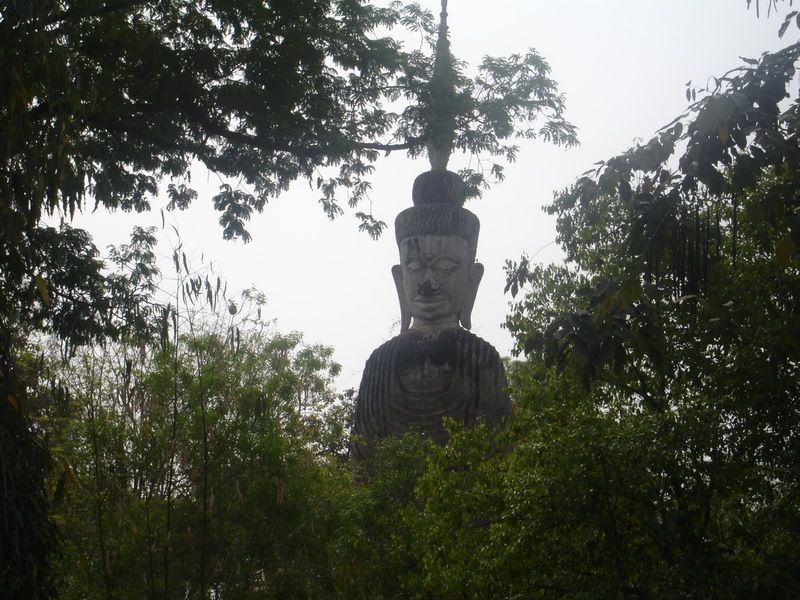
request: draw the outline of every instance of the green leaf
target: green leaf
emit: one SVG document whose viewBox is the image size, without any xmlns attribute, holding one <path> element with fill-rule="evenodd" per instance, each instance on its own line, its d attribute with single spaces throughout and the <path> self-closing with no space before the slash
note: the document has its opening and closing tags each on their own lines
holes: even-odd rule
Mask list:
<svg viewBox="0 0 800 600">
<path fill-rule="evenodd" d="M 797 248 L 791 238 L 787 236 L 780 241 L 776 248 L 775 255 L 775 259 L 778 265 L 782 267 L 788 267 L 792 258 L 797 251 Z"/>
<path fill-rule="evenodd" d="M 39 275 L 35 275 L 34 280 L 35 286 L 40 298 L 45 305 L 49 307 L 51 306 L 51 299 L 48 288 L 47 282 Z"/>
</svg>

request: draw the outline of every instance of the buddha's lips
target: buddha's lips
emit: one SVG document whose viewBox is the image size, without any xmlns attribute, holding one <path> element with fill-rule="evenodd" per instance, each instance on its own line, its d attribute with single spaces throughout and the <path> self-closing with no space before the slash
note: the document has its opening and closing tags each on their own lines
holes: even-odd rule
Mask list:
<svg viewBox="0 0 800 600">
<path fill-rule="evenodd" d="M 414 299 L 415 303 L 426 305 L 433 305 L 442 303 L 447 302 L 447 298 L 442 296 L 437 296 L 431 297 L 427 296 L 423 297 L 417 295 Z"/>
</svg>

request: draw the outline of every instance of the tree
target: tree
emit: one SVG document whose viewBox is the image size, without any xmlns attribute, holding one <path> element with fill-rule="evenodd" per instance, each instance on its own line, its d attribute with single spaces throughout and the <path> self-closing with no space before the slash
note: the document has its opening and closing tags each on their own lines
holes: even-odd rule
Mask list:
<svg viewBox="0 0 800 600">
<path fill-rule="evenodd" d="M 508 515 L 531 524 L 531 538 L 513 538 L 535 549 L 554 542 L 570 557 L 551 566 L 535 562 L 535 569 L 564 596 L 580 597 L 590 588 L 596 596 L 709 597 L 796 596 L 800 555 L 789 538 L 800 525 L 797 507 L 800 431 L 796 404 L 800 394 L 800 330 L 797 326 L 800 234 L 798 103 L 788 95 L 800 56 L 798 43 L 746 63 L 716 80 L 706 93 L 687 87 L 690 108 L 651 140 L 608 160 L 557 197 L 548 210 L 557 215 L 559 240 L 568 257 L 567 266 L 543 268 L 525 260 L 509 265 L 508 288 L 518 299 L 507 322 L 527 360 L 516 372 L 516 390 L 536 420 L 516 450 L 508 481 L 525 503 L 508 504 Z M 563 383 L 555 398 L 545 398 L 536 386 L 550 386 L 557 372 Z"/>
<path fill-rule="evenodd" d="M 483 428 L 452 432 L 447 446 L 415 447 L 411 454 L 401 440 L 393 440 L 388 456 L 409 468 L 387 461 L 362 495 L 380 517 L 355 519 L 359 564 L 381 565 L 374 579 L 392 581 L 393 588 L 374 586 L 382 597 L 705 598 L 796 597 L 800 588 L 800 554 L 794 541 L 800 528 L 798 505 L 800 463 L 798 285 L 800 281 L 797 104 L 788 95 L 800 54 L 795 43 L 780 52 L 765 55 L 720 78 L 707 93 L 689 88 L 690 109 L 651 140 L 605 162 L 555 199 L 549 210 L 557 215 L 559 240 L 568 258 L 566 265 L 535 266 L 526 258 L 509 266 L 508 288 L 517 299 L 507 322 L 523 358 L 508 365 L 515 415 L 508 431 L 491 441 Z M 390 502 L 378 492 L 392 489 Z"/>
<path fill-rule="evenodd" d="M 0 404 L 0 422 L 4 423 L 0 431 L 0 471 L 3 477 L 3 496 L 0 508 L 0 578 L 9 597 L 49 597 L 53 592 L 48 565 L 60 541 L 59 533 L 50 515 L 50 500 L 45 480 L 48 473 L 49 459 L 48 450 L 40 436 L 32 434 L 29 429 L 30 425 L 19 410 L 17 396 L 13 396 Z"/>
<path fill-rule="evenodd" d="M 0 576 L 8 593 L 29 597 L 49 597 L 55 591 L 50 578 L 50 565 L 61 538 L 51 515 L 53 497 L 59 495 L 66 480 L 62 477 L 55 487 L 49 485 L 56 459 L 47 440 L 47 433 L 35 418 L 41 402 L 39 388 L 42 369 L 37 333 L 49 328 L 61 341 L 61 355 L 70 356 L 78 345 L 107 335 L 112 338 L 122 335 L 142 343 L 161 328 L 151 325 L 155 307 L 149 301 L 155 288 L 156 269 L 152 250 L 155 243 L 153 232 L 135 229 L 130 243 L 112 252 L 112 261 L 119 266 L 120 272 L 107 276 L 101 274 L 101 263 L 87 233 L 64 226 L 60 230 L 39 227 L 34 232 L 43 260 L 32 274 L 29 288 L 3 288 L 10 294 L 3 299 L 3 308 L 12 308 L 7 312 L 0 312 L 0 407 L 0 437 L 4 459 L 0 465 L 4 488 L 0 531 L 4 568 Z M 23 248 L 9 269 L 0 276 L 6 284 L 11 270 L 32 268 L 31 253 Z M 52 392 L 59 404 L 64 401 L 63 390 L 54 388 Z M 60 298 L 54 298 L 50 292 L 57 289 L 67 292 Z M 14 225 L 2 220 L 0 229 Z M 44 276 L 55 285 L 44 283 Z"/>
<path fill-rule="evenodd" d="M 148 334 L 138 328 L 155 322 L 145 317 L 160 310 L 166 330 L 170 312 L 148 304 L 140 288 L 151 284 L 153 272 L 132 273 L 125 278 L 108 277 L 89 236 L 63 222 L 86 207 L 143 212 L 165 182 L 170 208 L 183 209 L 198 195 L 191 187 L 191 169 L 197 162 L 224 178 L 219 193 L 212 199 L 226 238 L 250 239 L 244 221 L 297 178 L 306 178 L 320 189 L 320 204 L 331 218 L 343 212 L 336 198 L 337 187 L 349 189 L 348 204 L 354 208 L 370 186 L 366 179 L 380 153 L 398 150 L 419 154 L 431 135 L 433 57 L 421 51 L 406 52 L 398 42 L 379 33 L 395 26 L 417 31 L 435 46 L 433 17 L 415 5 L 377 8 L 361 0 L 309 0 L 271 3 L 236 0 L 143 2 L 114 0 L 100 4 L 75 0 L 37 0 L 5 3 L 0 8 L 0 169 L 0 401 L 27 415 L 29 379 L 21 379 L 20 361 L 26 339 L 39 332 L 56 333 L 73 349 L 90 341 L 133 340 Z M 462 150 L 514 158 L 514 136 L 540 137 L 556 143 L 575 143 L 574 129 L 563 117 L 564 105 L 544 60 L 532 50 L 527 55 L 485 60 L 475 80 L 465 77 L 459 64 L 452 67 L 454 146 Z M 360 229 L 377 236 L 386 225 L 359 211 Z M 3 420 L 3 440 L 31 434 L 11 425 L 27 421 Z M 140 238 L 129 247 L 130 262 L 147 249 L 150 240 Z M 467 177 L 475 194 L 486 178 L 481 172 Z M 45 216 L 62 218 L 58 227 L 42 223 Z M 491 173 L 502 177 L 499 165 Z"/>
<path fill-rule="evenodd" d="M 380 9 L 356 0 L 274 3 L 217 1 L 200 6 L 189 2 L 114 2 L 93 8 L 78 2 L 43 0 L 3 8 L 3 93 L 9 100 L 2 113 L 4 140 L 2 189 L 7 211 L 23 216 L 29 228 L 35 226 L 42 214 L 60 209 L 69 214 L 81 209 L 89 195 L 97 205 L 112 209 L 145 210 L 164 176 L 176 181 L 167 188 L 172 207 L 185 207 L 196 195 L 187 185 L 192 161 L 199 161 L 212 171 L 231 178 L 241 178 L 252 187 L 252 193 L 224 187 L 214 201 L 227 237 L 246 237 L 243 221 L 297 177 L 313 179 L 320 166 L 344 164 L 338 183 L 354 185 L 353 205 L 364 191 L 358 184 L 380 152 L 397 150 L 422 151 L 428 134 L 428 88 L 432 59 L 420 52 L 406 52 L 392 38 L 372 36 L 378 28 L 401 25 L 432 35 L 435 29 L 430 15 L 415 5 Z M 501 61 L 487 59 L 474 82 L 455 71 L 458 105 L 456 148 L 513 156 L 514 148 L 502 142 L 517 133 L 516 126 L 543 116 L 542 130 L 526 129 L 524 135 L 541 135 L 557 143 L 574 143 L 574 129 L 563 119 L 563 104 L 543 60 L 534 53 Z M 338 213 L 329 182 L 322 188 L 329 213 Z M 391 112 L 389 103 L 403 96 L 408 103 L 400 113 Z"/>
<path fill-rule="evenodd" d="M 174 597 L 218 595 L 236 597 L 320 597 L 331 587 L 325 547 L 339 511 L 335 502 L 344 495 L 337 491 L 349 478 L 334 450 L 320 445 L 319 428 L 337 428 L 323 408 L 334 400 L 330 377 L 338 371 L 329 348 L 303 345 L 300 334 L 280 334 L 259 316 L 263 296 L 248 290 L 235 304 L 225 298 L 222 287 L 206 288 L 206 278 L 190 271 L 185 257 L 179 254 L 175 265 L 181 291 L 166 310 L 167 331 L 155 327 L 152 339 L 110 341 L 79 348 L 73 356 L 61 356 L 55 336 L 41 341 L 36 381 L 30 388 L 38 422 L 46 431 L 54 467 L 52 512 L 65 539 L 54 570 L 61 598 Z"/>
<path fill-rule="evenodd" d="M 323 208 L 331 218 L 343 212 L 334 194 L 341 185 L 352 190 L 348 203 L 354 208 L 369 186 L 365 178 L 381 151 L 406 150 L 415 155 L 423 150 L 432 126 L 430 82 L 433 59 L 421 51 L 407 52 L 392 38 L 375 36 L 378 29 L 396 26 L 419 30 L 435 46 L 432 16 L 415 5 L 377 8 L 358 0 L 265 3 L 222 0 L 199 5 L 175 0 L 156 3 L 112 2 L 96 7 L 73 1 L 45 0 L 4 5 L 1 14 L 0 93 L 9 100 L 0 109 L 0 125 L 5 142 L 0 160 L 2 299 L 0 311 L 6 322 L 27 322 L 32 311 L 39 326 L 81 339 L 100 333 L 96 325 L 115 309 L 104 294 L 99 262 L 88 238 L 78 230 L 40 226 L 42 215 L 71 215 L 90 204 L 112 210 L 145 211 L 165 178 L 170 208 L 185 208 L 197 195 L 190 187 L 191 167 L 196 161 L 223 177 L 242 182 L 242 187 L 225 182 L 213 200 L 226 238 L 250 239 L 243 223 L 273 195 L 301 176 L 317 183 Z M 541 137 L 556 143 L 575 143 L 574 129 L 563 117 L 564 104 L 541 56 L 532 51 L 505 59 L 485 59 L 474 82 L 462 75 L 458 63 L 452 69 L 454 146 L 465 151 L 515 157 L 514 136 Z M 359 211 L 361 228 L 377 236 L 386 225 Z M 485 176 L 475 172 L 467 178 L 476 194 Z M 331 178 L 319 169 L 336 166 L 340 172 Z"/>
</svg>

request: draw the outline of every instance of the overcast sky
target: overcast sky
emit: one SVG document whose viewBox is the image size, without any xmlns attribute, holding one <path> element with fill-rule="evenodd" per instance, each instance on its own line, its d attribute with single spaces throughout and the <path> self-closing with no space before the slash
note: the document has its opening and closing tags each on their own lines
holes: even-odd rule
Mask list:
<svg viewBox="0 0 800 600">
<path fill-rule="evenodd" d="M 503 295 L 503 263 L 526 252 L 542 263 L 562 260 L 555 239 L 554 221 L 541 210 L 556 190 L 564 189 L 595 162 L 626 150 L 638 139 L 647 139 L 686 108 L 685 82 L 704 87 L 709 76 L 721 74 L 741 63 L 739 56 L 758 57 L 763 51 L 787 46 L 796 37 L 791 30 L 783 41 L 776 37 L 785 9 L 767 19 L 764 0 L 760 19 L 739 0 L 449 0 L 452 51 L 473 66 L 485 55 L 500 56 L 535 48 L 550 62 L 553 77 L 567 100 L 567 118 L 579 128 L 580 147 L 567 150 L 536 141 L 522 145 L 516 163 L 507 167 L 507 180 L 466 206 L 482 220 L 477 259 L 487 268 L 473 314 L 473 331 L 496 346 L 502 355 L 509 355 L 513 342 L 502 326 L 510 298 Z M 229 293 L 255 285 L 268 297 L 264 316 L 277 319 L 280 331 L 301 330 L 308 342 L 332 345 L 343 368 L 339 387 L 358 387 L 364 363 L 373 349 L 399 332 L 399 309 L 390 269 L 398 260 L 392 225 L 397 213 L 411 204 L 411 185 L 416 175 L 428 168 L 425 160 L 411 161 L 398 153 L 378 163 L 370 195 L 373 214 L 391 226 L 378 242 L 357 231 L 357 221 L 349 212 L 331 224 L 317 204 L 318 193 L 302 181 L 271 203 L 247 226 L 254 239 L 250 244 L 224 242 L 210 200 L 220 184 L 214 177 L 194 182 L 201 194 L 190 211 L 168 214 L 167 219 L 178 228 L 187 255 L 199 268 L 201 254 L 228 283 Z M 75 222 L 92 230 L 98 248 L 124 242 L 133 225 L 162 226 L 156 201 L 153 212 L 145 215 L 84 215 Z M 158 251 L 165 257 L 164 272 L 169 275 L 174 232 L 165 231 Z M 455 157 L 449 166 L 455 170 L 469 163 L 469 157 Z M 422 5 L 438 12 L 438 0 L 420 0 Z"/>
</svg>

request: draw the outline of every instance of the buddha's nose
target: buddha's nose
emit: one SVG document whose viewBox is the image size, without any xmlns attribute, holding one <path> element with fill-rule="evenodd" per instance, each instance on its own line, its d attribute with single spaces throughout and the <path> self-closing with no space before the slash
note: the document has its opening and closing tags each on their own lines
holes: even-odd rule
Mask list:
<svg viewBox="0 0 800 600">
<path fill-rule="evenodd" d="M 439 286 L 434 284 L 430 278 L 426 278 L 418 287 L 418 293 L 422 296 L 426 297 L 434 295 L 438 290 Z"/>
</svg>

